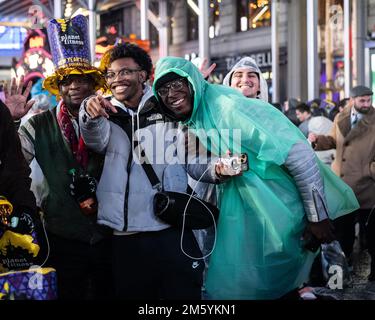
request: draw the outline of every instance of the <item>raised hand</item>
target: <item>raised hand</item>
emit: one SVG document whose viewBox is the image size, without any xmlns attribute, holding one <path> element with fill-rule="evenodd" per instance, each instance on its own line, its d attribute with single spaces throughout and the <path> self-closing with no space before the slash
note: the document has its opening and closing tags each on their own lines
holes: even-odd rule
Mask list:
<svg viewBox="0 0 375 320">
<path fill-rule="evenodd" d="M 308 138 L 309 141 L 313 143 L 317 141 L 317 135 L 313 133 L 309 133 Z"/>
<path fill-rule="evenodd" d="M 86 106 L 86 111 L 90 116 L 93 119 L 102 116 L 106 118 L 109 118 L 108 111 L 113 111 L 111 112 L 117 113 L 117 111 L 115 107 L 107 100 L 100 95 L 91 98 L 87 101 Z"/>
<path fill-rule="evenodd" d="M 199 69 L 201 73 L 205 79 L 209 77 L 214 69 L 216 68 L 216 63 L 211 64 L 211 66 L 207 68 L 207 62 L 209 61 L 205 57 Z"/>
<path fill-rule="evenodd" d="M 29 81 L 23 93 L 22 94 L 24 83 L 24 76 L 21 76 L 19 83 L 17 84 L 16 78 L 12 78 L 10 86 L 10 91 L 7 85 L 4 86 L 5 102 L 14 120 L 18 120 L 24 116 L 30 110 L 33 105 L 35 101 L 33 100 L 27 101 L 28 96 L 30 92 L 32 85 L 32 81 Z"/>
</svg>

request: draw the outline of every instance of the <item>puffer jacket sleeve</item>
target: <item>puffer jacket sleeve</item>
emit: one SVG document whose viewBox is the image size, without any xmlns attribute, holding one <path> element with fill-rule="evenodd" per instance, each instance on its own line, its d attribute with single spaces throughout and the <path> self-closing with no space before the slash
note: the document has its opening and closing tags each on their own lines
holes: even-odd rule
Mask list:
<svg viewBox="0 0 375 320">
<path fill-rule="evenodd" d="M 316 157 L 312 149 L 305 143 L 298 142 L 293 145 L 284 164 L 290 174 L 293 178 L 295 182 L 303 203 L 306 215 L 310 222 L 317 222 L 328 218 L 326 197 L 325 196 L 323 180 L 319 170 L 319 168 Z"/>
<path fill-rule="evenodd" d="M 98 153 L 104 154 L 108 145 L 111 131 L 110 124 L 108 120 L 104 117 L 100 117 L 93 119 L 89 115 L 86 110 L 86 103 L 92 96 L 85 99 L 82 103 L 80 108 L 79 117 L 79 124 L 81 133 L 87 147 Z"/>
</svg>

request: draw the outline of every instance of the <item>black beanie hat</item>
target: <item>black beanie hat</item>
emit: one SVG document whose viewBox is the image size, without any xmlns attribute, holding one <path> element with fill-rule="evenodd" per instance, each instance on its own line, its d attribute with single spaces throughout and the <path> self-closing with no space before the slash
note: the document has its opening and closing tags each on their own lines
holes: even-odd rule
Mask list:
<svg viewBox="0 0 375 320">
<path fill-rule="evenodd" d="M 158 79 L 155 85 L 155 90 L 157 90 L 163 86 L 165 84 L 169 82 L 177 79 L 182 78 L 181 76 L 173 72 L 170 72 L 166 74 L 165 75 Z"/>
</svg>

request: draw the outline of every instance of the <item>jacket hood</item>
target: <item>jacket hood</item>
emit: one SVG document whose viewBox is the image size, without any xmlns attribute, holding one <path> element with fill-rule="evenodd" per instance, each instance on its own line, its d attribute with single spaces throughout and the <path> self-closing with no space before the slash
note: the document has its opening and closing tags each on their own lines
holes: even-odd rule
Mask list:
<svg viewBox="0 0 375 320">
<path fill-rule="evenodd" d="M 159 60 L 156 65 L 155 74 L 155 79 L 153 85 L 153 90 L 154 94 L 158 100 L 162 111 L 164 113 L 173 119 L 176 119 L 172 113 L 166 108 L 161 99 L 158 95 L 156 89 L 160 87 L 160 82 L 164 82 L 165 77 L 169 77 L 169 73 L 174 73 L 178 75 L 187 79 L 193 91 L 194 99 L 193 110 L 192 114 L 190 118 L 193 118 L 196 112 L 196 110 L 203 95 L 207 83 L 204 79 L 198 68 L 194 64 L 187 60 L 183 58 L 175 57 L 166 57 Z"/>
<path fill-rule="evenodd" d="M 253 58 L 249 57 L 244 57 L 234 65 L 230 71 L 225 77 L 223 81 L 223 85 L 230 86 L 232 76 L 235 71 L 240 68 L 245 68 L 250 70 L 258 74 L 259 79 L 260 83 L 260 92 L 257 97 L 258 98 L 268 102 L 268 86 L 266 81 L 263 76 L 261 71 Z"/>
</svg>

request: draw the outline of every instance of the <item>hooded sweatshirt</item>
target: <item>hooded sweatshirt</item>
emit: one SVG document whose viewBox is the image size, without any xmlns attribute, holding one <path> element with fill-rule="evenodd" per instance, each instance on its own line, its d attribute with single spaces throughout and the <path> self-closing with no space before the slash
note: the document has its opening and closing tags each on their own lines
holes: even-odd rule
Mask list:
<svg viewBox="0 0 375 320">
<path fill-rule="evenodd" d="M 215 299 L 275 299 L 300 286 L 307 280 L 314 256 L 305 249 L 300 239 L 306 226 L 306 218 L 301 197 L 294 180 L 284 166 L 290 150 L 296 143 L 307 143 L 302 133 L 279 111 L 269 104 L 259 99 L 248 99 L 236 90 L 222 85 L 209 84 L 193 64 L 183 58 L 167 57 L 157 62 L 154 85 L 154 93 L 161 102 L 155 89 L 162 77 L 171 72 L 177 73 L 188 80 L 194 93 L 193 109 L 190 117 L 184 123 L 194 129 L 201 142 L 205 143 L 207 139 L 204 135 L 209 131 L 216 130 L 217 134 L 212 134 L 210 141 L 206 146 L 213 153 L 223 155 L 229 148 L 234 154 L 247 153 L 250 169 L 239 176 L 233 177 L 219 187 L 219 195 L 220 217 L 218 223 L 216 247 L 211 257 L 205 287 L 210 298 Z M 335 218 L 358 208 L 358 204 L 352 190 L 327 167 L 319 162 L 320 173 L 323 177 L 329 216 Z M 234 128 L 240 131 L 240 138 L 231 133 Z"/>
<path fill-rule="evenodd" d="M 263 76 L 261 71 L 257 65 L 254 59 L 250 57 L 244 57 L 234 65 L 230 71 L 225 77 L 223 81 L 223 85 L 230 86 L 231 86 L 231 81 L 233 73 L 237 70 L 241 68 L 247 69 L 256 73 L 257 73 L 260 83 L 260 91 L 256 98 L 258 98 L 267 102 L 268 102 L 268 86 L 266 81 Z"/>
</svg>

